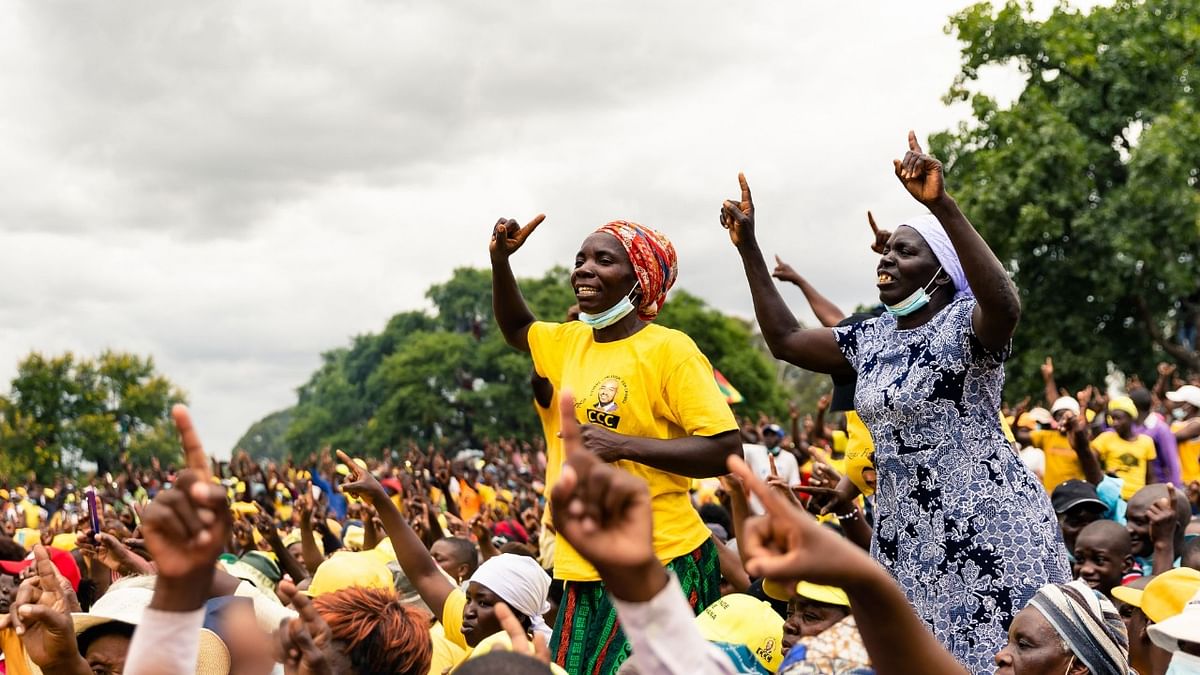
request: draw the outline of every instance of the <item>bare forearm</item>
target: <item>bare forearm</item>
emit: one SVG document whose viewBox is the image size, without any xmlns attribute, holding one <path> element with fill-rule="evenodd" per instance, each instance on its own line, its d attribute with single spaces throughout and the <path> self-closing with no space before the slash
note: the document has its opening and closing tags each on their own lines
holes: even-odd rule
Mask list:
<svg viewBox="0 0 1200 675">
<path fill-rule="evenodd" d="M 317 545 L 314 533 L 310 523 L 301 523 L 301 544 L 306 568 L 309 576 L 315 575 L 317 567 L 323 562 L 324 557 Z"/>
<path fill-rule="evenodd" d="M 728 581 L 735 591 L 741 593 L 749 589 L 751 583 L 748 575 L 738 554 L 713 536 L 713 541 L 717 548 L 722 576 Z"/>
<path fill-rule="evenodd" d="M 727 472 L 726 463 L 728 457 L 741 451 L 736 429 L 712 437 L 694 436 L 672 439 L 651 439 L 635 437 L 624 437 L 621 458 L 636 462 L 675 474 L 695 478 L 704 478 L 722 475 Z"/>
<path fill-rule="evenodd" d="M 372 502 L 382 522 L 385 532 L 391 540 L 400 566 L 436 617 L 441 617 L 445 601 L 452 589 L 423 543 L 405 520 L 393 502 L 384 495 L 372 495 Z"/>
<path fill-rule="evenodd" d="M 952 243 L 959 258 L 965 275 L 988 327 L 998 329 L 1008 327 L 1008 335 L 1003 339 L 1008 340 L 1020 316 L 1020 303 L 1017 290 L 997 257 L 959 208 L 951 196 L 946 195 L 939 201 L 930 205 L 931 211 L 944 228 Z"/>
<path fill-rule="evenodd" d="M 1071 444 L 1078 458 L 1086 480 L 1093 485 L 1098 485 L 1102 482 L 1104 475 L 1097 456 L 1090 446 L 1090 442 L 1086 431 L 1074 433 L 1071 438 Z"/>
<path fill-rule="evenodd" d="M 803 277 L 799 277 L 796 282 L 804 295 L 818 321 L 825 327 L 834 327 L 846 317 L 845 313 L 833 303 L 821 294 Z"/>
<path fill-rule="evenodd" d="M 851 608 L 862 639 L 878 675 L 905 675 L 916 672 L 932 675 L 964 675 L 966 671 L 936 640 L 925 625 L 915 614 L 907 599 L 887 573 L 863 554 L 864 560 L 855 562 L 852 566 L 860 569 L 847 575 L 847 582 L 843 586 L 851 601 Z"/>
<path fill-rule="evenodd" d="M 492 258 L 492 273 L 493 309 L 496 321 L 508 344 L 522 351 L 529 352 L 527 335 L 529 327 L 536 319 L 524 300 L 507 258 Z"/>
<path fill-rule="evenodd" d="M 281 539 L 277 536 L 272 536 L 267 538 L 270 545 L 278 560 L 280 568 L 293 579 L 296 583 L 308 577 L 308 572 L 288 550 L 283 544 Z"/>
<path fill-rule="evenodd" d="M 738 247 L 751 293 L 757 321 L 766 343 L 775 357 L 806 369 L 827 374 L 849 368 L 830 334 L 826 341 L 821 334 L 829 329 L 804 329 L 787 306 L 775 285 L 756 242 L 751 241 Z"/>
<path fill-rule="evenodd" d="M 1044 375 L 1044 381 L 1046 401 L 1047 405 L 1052 405 L 1059 397 L 1055 379 L 1053 375 Z"/>
</svg>

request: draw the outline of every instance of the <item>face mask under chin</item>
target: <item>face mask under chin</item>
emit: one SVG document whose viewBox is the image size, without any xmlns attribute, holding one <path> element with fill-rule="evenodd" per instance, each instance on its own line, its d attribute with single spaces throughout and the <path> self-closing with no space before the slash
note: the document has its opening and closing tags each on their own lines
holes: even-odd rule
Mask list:
<svg viewBox="0 0 1200 675">
<path fill-rule="evenodd" d="M 936 287 L 937 276 L 942 272 L 943 268 L 939 267 L 928 284 L 918 289 L 899 303 L 885 306 L 888 313 L 897 317 L 907 316 L 923 308 L 930 302 L 932 293 L 936 291 L 941 287 Z M 929 287 L 934 287 L 932 292 L 928 291 Z"/>
<path fill-rule="evenodd" d="M 636 306 L 633 300 L 637 293 L 640 285 L 636 283 L 631 291 L 612 307 L 598 314 L 590 314 L 580 311 L 579 320 L 595 330 L 607 327 L 622 319 L 634 310 Z"/>
</svg>

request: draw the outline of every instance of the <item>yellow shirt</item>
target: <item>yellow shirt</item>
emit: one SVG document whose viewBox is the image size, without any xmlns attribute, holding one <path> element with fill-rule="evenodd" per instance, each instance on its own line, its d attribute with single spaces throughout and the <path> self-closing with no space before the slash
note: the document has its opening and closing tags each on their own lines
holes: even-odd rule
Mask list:
<svg viewBox="0 0 1200 675">
<path fill-rule="evenodd" d="M 440 675 L 447 670 L 453 668 L 467 658 L 467 650 L 455 644 L 446 637 L 444 626 L 440 621 L 430 629 L 431 643 L 431 664 L 428 675 Z M 459 615 L 461 624 L 461 609 Z"/>
<path fill-rule="evenodd" d="M 538 416 L 546 443 L 548 448 L 559 442 L 558 435 L 560 423 L 556 396 L 550 406 L 544 409 L 535 399 L 534 408 Z M 543 511 L 542 524 L 551 524 L 551 514 L 548 502 L 550 498 L 550 488 L 556 483 L 562 467 L 561 462 L 547 461 L 545 483 L 543 494 L 547 501 L 547 506 Z"/>
<path fill-rule="evenodd" d="M 1200 481 L 1200 437 L 1178 442 L 1178 451 L 1181 467 L 1181 479 L 1184 485 L 1188 485 L 1193 481 Z M 1171 429 L 1173 433 L 1185 426 L 1188 421 L 1172 423 Z"/>
<path fill-rule="evenodd" d="M 1085 480 L 1085 476 L 1077 455 L 1072 447 L 1068 438 L 1059 431 L 1051 430 L 1032 430 L 1030 433 L 1032 446 L 1043 450 L 1045 457 L 1045 469 L 1042 481 L 1046 490 L 1050 492 L 1061 483 L 1073 479 Z"/>
<path fill-rule="evenodd" d="M 1124 440 L 1114 431 L 1105 431 L 1092 441 L 1092 446 L 1097 452 L 1106 472 L 1114 473 L 1124 481 L 1121 495 L 1123 499 L 1128 500 L 1140 489 L 1145 486 L 1148 463 L 1156 457 L 1156 450 L 1153 440 L 1148 436 L 1140 434 L 1131 441 Z"/>
<path fill-rule="evenodd" d="M 582 423 L 599 425 L 624 435 L 658 439 L 673 439 L 691 436 L 712 436 L 738 429 L 732 412 L 716 384 L 711 364 L 686 334 L 651 323 L 629 338 L 609 343 L 595 343 L 591 327 L 579 322 L 560 324 L 537 322 L 530 327 L 528 338 L 537 373 L 550 380 L 556 391 L 571 390 L 576 398 L 576 418 Z M 646 481 L 651 494 L 654 524 L 654 549 L 664 564 L 701 546 L 711 535 L 690 503 L 688 478 L 623 459 L 614 465 Z M 554 577 L 572 581 L 592 581 L 600 579 L 594 569 L 563 540 L 556 542 Z M 561 439 L 547 437 L 548 466 L 553 467 L 555 477 L 564 460 Z"/>
</svg>

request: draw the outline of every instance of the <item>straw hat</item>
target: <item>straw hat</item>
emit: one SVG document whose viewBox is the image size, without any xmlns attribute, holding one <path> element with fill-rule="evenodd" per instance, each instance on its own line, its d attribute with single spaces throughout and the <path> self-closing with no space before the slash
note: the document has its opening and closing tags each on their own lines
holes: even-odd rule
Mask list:
<svg viewBox="0 0 1200 675">
<path fill-rule="evenodd" d="M 143 613 L 150 603 L 153 596 L 153 589 L 138 585 L 130 585 L 112 588 L 96 602 L 88 613 L 72 613 L 74 628 L 77 636 L 92 628 L 115 621 L 136 626 L 140 624 Z M 200 629 L 199 644 L 199 654 L 195 671 L 197 675 L 229 675 L 231 663 L 228 649 L 215 633 L 206 629 Z M 36 675 L 42 672 L 35 664 L 31 664 Z"/>
</svg>

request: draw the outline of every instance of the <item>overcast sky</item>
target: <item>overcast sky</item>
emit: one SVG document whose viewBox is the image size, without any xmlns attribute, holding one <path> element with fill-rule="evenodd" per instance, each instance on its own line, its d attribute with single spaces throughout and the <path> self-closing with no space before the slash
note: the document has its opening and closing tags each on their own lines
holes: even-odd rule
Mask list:
<svg viewBox="0 0 1200 675">
<path fill-rule="evenodd" d="M 325 351 L 359 333 L 379 330 L 394 312 L 428 305 L 422 293 L 460 265 L 487 265 L 486 243 L 497 216 L 549 218 L 513 261 L 518 274 L 530 276 L 571 261 L 579 241 L 596 226 L 617 217 L 651 224 L 672 236 L 681 260 L 680 285 L 730 313 L 753 316 L 738 258 L 716 219 L 721 199 L 736 196 L 739 169 L 751 180 L 764 251 L 781 254 L 846 309 L 873 297 L 874 260 L 867 248 L 866 208 L 884 225 L 920 211 L 890 172 L 911 127 L 923 137 L 965 119 L 966 108 L 940 102 L 959 67 L 959 46 L 943 29 L 964 2 L 550 2 L 232 1 L 87 3 L 25 0 L 0 13 L 0 189 L 0 380 L 7 383 L 24 353 L 119 349 L 152 355 L 163 372 L 186 390 L 209 451 L 223 455 L 253 421 L 290 403 Z M 1009 99 L 1022 83 L 1016 72 L 999 70 L 986 77 L 987 91 Z M 787 290 L 799 314 L 812 320 L 798 292 Z"/>
</svg>

